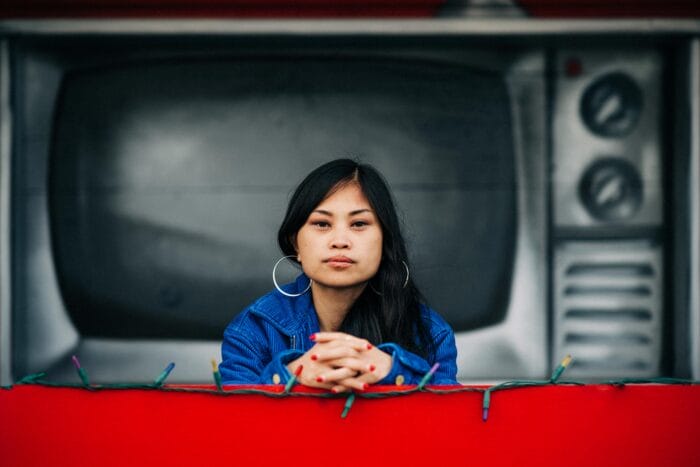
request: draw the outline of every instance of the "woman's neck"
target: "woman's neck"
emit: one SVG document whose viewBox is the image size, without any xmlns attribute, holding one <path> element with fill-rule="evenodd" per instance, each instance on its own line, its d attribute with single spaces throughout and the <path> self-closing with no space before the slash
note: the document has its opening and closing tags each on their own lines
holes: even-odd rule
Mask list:
<svg viewBox="0 0 700 467">
<path fill-rule="evenodd" d="M 318 317 L 321 332 L 335 332 L 339 330 L 342 323 L 349 310 L 365 288 L 366 284 L 353 287 L 343 288 L 337 288 L 329 287 L 312 282 L 312 301 Z"/>
</svg>

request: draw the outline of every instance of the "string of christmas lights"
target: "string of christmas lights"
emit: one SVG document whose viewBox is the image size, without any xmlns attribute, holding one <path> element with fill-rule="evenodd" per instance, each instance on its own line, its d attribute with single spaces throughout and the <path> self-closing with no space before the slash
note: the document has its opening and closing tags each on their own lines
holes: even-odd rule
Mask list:
<svg viewBox="0 0 700 467">
<path fill-rule="evenodd" d="M 510 381 L 498 384 L 485 389 L 482 401 L 482 419 L 485 423 L 488 418 L 491 400 L 491 394 L 496 391 L 507 389 L 561 384 L 580 385 L 585 385 L 584 383 L 573 381 L 568 381 L 558 382 L 559 378 L 570 364 L 572 360 L 571 356 L 567 355 L 553 372 L 549 380 L 532 380 Z"/>
<path fill-rule="evenodd" d="M 43 379 L 48 375 L 44 372 L 29 374 L 10 385 L 0 387 L 5 390 L 11 390 L 14 386 L 29 385 L 36 385 L 49 387 L 86 389 L 91 391 L 112 390 L 127 390 L 132 389 L 171 392 L 201 393 L 222 396 L 247 395 L 261 395 L 274 398 L 293 397 L 310 397 L 336 399 L 345 397 L 346 399 L 340 418 L 346 418 L 356 399 L 356 398 L 377 399 L 408 395 L 421 392 L 435 394 L 452 394 L 464 392 L 475 392 L 482 393 L 482 421 L 487 422 L 491 403 L 491 397 L 494 392 L 510 389 L 538 386 L 567 385 L 585 386 L 584 382 L 570 381 L 559 381 L 560 377 L 572 361 L 572 357 L 567 355 L 553 372 L 549 380 L 517 380 L 504 382 L 485 388 L 463 387 L 443 388 L 426 386 L 440 365 L 436 363 L 423 377 L 418 385 L 399 390 L 382 392 L 351 392 L 347 395 L 328 392 L 314 392 L 292 391 L 303 370 L 303 366 L 299 366 L 284 387 L 279 385 L 269 386 L 264 389 L 250 388 L 224 389 L 216 360 L 211 360 L 213 377 L 216 389 L 196 387 L 167 386 L 165 382 L 176 365 L 171 362 L 152 383 L 120 383 L 98 384 L 90 383 L 87 370 L 81 366 L 77 356 L 70 357 L 80 379 L 81 383 L 58 383 Z M 667 384 L 698 385 L 700 381 L 665 377 L 656 378 L 625 378 L 617 380 L 611 380 L 601 383 L 616 386 L 623 386 L 633 384 Z"/>
</svg>

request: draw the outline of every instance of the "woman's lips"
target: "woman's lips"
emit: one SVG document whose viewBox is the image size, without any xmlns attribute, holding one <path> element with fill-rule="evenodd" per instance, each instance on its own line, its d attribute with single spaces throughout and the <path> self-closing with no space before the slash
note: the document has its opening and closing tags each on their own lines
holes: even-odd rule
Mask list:
<svg viewBox="0 0 700 467">
<path fill-rule="evenodd" d="M 332 257 L 324 261 L 329 265 L 335 268 L 346 268 L 351 266 L 355 262 L 349 258 L 342 256 L 335 256 L 337 257 Z"/>
</svg>

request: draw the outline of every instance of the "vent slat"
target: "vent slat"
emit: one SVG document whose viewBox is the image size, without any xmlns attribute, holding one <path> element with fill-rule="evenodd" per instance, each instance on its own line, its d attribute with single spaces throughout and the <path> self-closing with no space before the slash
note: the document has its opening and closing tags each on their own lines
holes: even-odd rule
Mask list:
<svg viewBox="0 0 700 467">
<path fill-rule="evenodd" d="M 657 316 L 657 311 L 658 303 L 654 300 L 656 296 L 648 297 L 636 297 L 620 295 L 597 296 L 593 295 L 582 295 L 565 297 L 563 293 L 558 295 L 559 299 L 559 311 L 560 309 L 563 317 L 564 310 L 575 309 L 608 309 L 635 308 L 651 310 L 653 316 Z"/>
<path fill-rule="evenodd" d="M 587 295 L 623 295 L 640 297 L 638 296 L 651 296 L 652 292 L 650 287 L 642 285 L 636 286 L 590 286 L 573 285 L 565 287 L 564 291 L 564 295 L 568 296 Z"/>
<path fill-rule="evenodd" d="M 565 313 L 565 319 L 578 319 L 602 321 L 610 322 L 611 321 L 650 321 L 652 318 L 651 310 L 640 308 L 603 309 L 599 308 L 570 308 Z"/>
<path fill-rule="evenodd" d="M 570 277 L 595 275 L 593 276 L 616 277 L 650 277 L 654 275 L 654 269 L 650 264 L 646 263 L 577 263 L 569 266 L 566 270 L 565 275 Z"/>
<path fill-rule="evenodd" d="M 594 370 L 614 370 L 618 369 L 631 370 L 635 370 L 639 371 L 644 370 L 649 370 L 651 366 L 649 362 L 638 359 L 631 360 L 611 359 L 574 359 L 571 364 L 571 369 L 576 369 L 589 371 Z"/>
<path fill-rule="evenodd" d="M 636 333 L 617 333 L 605 334 L 583 333 L 576 333 L 572 332 L 565 334 L 565 343 L 570 344 L 587 344 L 598 345 L 602 344 L 607 345 L 628 345 L 632 344 L 643 345 L 647 345 L 651 343 L 651 339 L 647 335 Z"/>
</svg>

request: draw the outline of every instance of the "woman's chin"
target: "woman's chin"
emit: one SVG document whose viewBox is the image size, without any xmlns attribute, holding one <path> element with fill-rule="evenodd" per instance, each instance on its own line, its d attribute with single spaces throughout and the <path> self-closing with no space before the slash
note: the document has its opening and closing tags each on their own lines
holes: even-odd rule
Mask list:
<svg viewBox="0 0 700 467">
<path fill-rule="evenodd" d="M 329 277 L 322 277 L 324 278 L 313 279 L 315 284 L 322 287 L 326 288 L 341 289 L 347 289 L 365 287 L 369 278 Z"/>
</svg>

